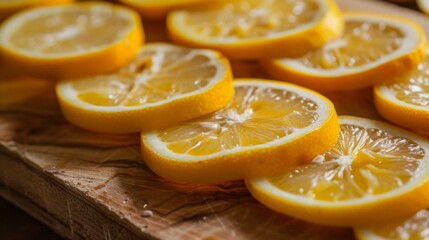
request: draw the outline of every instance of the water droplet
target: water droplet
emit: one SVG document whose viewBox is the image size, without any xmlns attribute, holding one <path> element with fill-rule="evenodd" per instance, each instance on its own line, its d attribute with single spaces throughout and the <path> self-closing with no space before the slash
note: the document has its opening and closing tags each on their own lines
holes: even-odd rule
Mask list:
<svg viewBox="0 0 429 240">
<path fill-rule="evenodd" d="M 140 216 L 145 218 L 148 217 L 152 217 L 153 216 L 153 212 L 150 210 L 146 210 L 142 211 L 142 212 Z"/>
</svg>

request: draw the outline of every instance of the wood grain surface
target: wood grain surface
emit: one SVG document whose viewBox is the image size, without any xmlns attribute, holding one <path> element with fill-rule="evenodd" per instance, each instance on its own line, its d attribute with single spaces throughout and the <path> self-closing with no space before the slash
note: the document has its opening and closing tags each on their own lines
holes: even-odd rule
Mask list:
<svg viewBox="0 0 429 240">
<path fill-rule="evenodd" d="M 249 194 L 242 181 L 237 181 L 214 185 L 200 185 L 171 182 L 155 175 L 145 166 L 141 159 L 139 143 L 139 134 L 121 135 L 98 134 L 72 126 L 63 119 L 57 106 L 52 85 L 32 98 L 11 104 L 0 106 L 0 195 L 50 227 L 61 236 L 70 239 L 245 239 L 353 239 L 352 229 L 346 228 L 335 228 L 319 226 L 303 222 L 277 213 L 256 202 Z M 338 114 L 349 114 L 373 118 L 379 118 L 373 107 L 371 88 L 355 92 L 327 94 L 336 104 Z M 337 0 L 343 9 L 367 10 L 382 12 L 388 12 L 407 17 L 417 21 L 425 27 L 425 31 L 429 33 L 428 19 L 412 11 L 374 1 L 364 0 Z M 243 77 L 266 75 L 252 62 L 233 62 L 235 75 Z M 147 32 L 155 31 L 151 40 L 164 40 L 165 34 L 159 33 L 162 23 L 145 25 Z"/>
</svg>

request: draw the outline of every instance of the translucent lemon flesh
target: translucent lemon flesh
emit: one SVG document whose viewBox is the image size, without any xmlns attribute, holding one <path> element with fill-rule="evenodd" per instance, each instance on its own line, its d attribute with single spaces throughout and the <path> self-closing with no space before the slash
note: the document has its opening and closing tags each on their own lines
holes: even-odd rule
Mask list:
<svg viewBox="0 0 429 240">
<path fill-rule="evenodd" d="M 155 103 L 198 90 L 208 85 L 217 73 L 218 69 L 215 61 L 210 59 L 210 57 L 191 50 L 179 48 L 169 48 L 164 50 L 143 50 L 133 62 L 116 73 L 108 75 L 87 78 L 71 83 L 74 90 L 78 92 L 78 96 L 81 100 L 96 106 L 140 106 Z"/>
<path fill-rule="evenodd" d="M 424 62 L 419 65 L 416 69 L 404 76 L 397 77 L 394 82 L 388 83 L 388 88 L 394 91 L 396 98 L 404 102 L 418 106 L 429 107 L 429 60 L 427 57 Z"/>
<path fill-rule="evenodd" d="M 408 240 L 406 239 L 420 240 L 424 240 L 429 238 L 429 210 L 422 210 L 417 212 L 414 216 L 400 223 L 397 223 L 371 229 L 371 231 L 379 236 L 389 239 Z"/>
<path fill-rule="evenodd" d="M 70 7 L 68 8 L 55 9 L 57 11 L 45 11 L 43 15 L 34 16 L 22 23 L 14 31 L 10 36 L 9 43 L 13 45 L 15 48 L 22 49 L 29 53 L 48 55 L 73 53 L 90 49 L 99 48 L 109 45 L 117 40 L 127 31 L 131 28 L 132 24 L 130 17 L 115 9 L 107 7 L 97 8 L 98 7 L 84 8 Z"/>
<path fill-rule="evenodd" d="M 327 44 L 323 47 L 315 51 L 310 52 L 297 60 L 302 64 L 308 67 L 316 69 L 356 68 L 376 61 L 383 57 L 396 51 L 403 43 L 406 35 L 399 29 L 382 22 L 367 22 L 352 20 L 347 20 L 345 26 L 345 30 L 342 37 Z"/>
<path fill-rule="evenodd" d="M 380 129 L 369 128 L 348 124 L 342 124 L 340 136 L 336 145 L 324 154 L 315 158 L 311 164 L 292 169 L 285 174 L 268 179 L 274 185 L 287 192 L 316 200 L 335 201 L 341 201 L 362 198 L 384 193 L 398 188 L 410 181 L 418 169 L 421 161 L 425 154 L 424 150 L 414 141 L 404 138 L 394 136 Z"/>
<path fill-rule="evenodd" d="M 270 142 L 291 134 L 297 130 L 309 126 L 317 120 L 318 116 L 317 110 L 318 106 L 315 102 L 292 92 L 284 90 L 253 86 L 239 86 L 235 88 L 235 95 L 233 101 L 225 108 L 213 113 L 189 122 L 183 123 L 178 126 L 162 129 L 158 131 L 158 136 L 163 142 L 167 143 L 167 147 L 172 151 L 176 153 L 192 155 L 205 155 L 241 147 L 254 146 Z"/>
<path fill-rule="evenodd" d="M 240 0 L 227 3 L 217 8 L 213 8 L 194 11 L 189 11 L 186 21 L 186 25 L 191 27 L 195 33 L 209 38 L 228 39 L 238 39 L 259 38 L 295 29 L 304 24 L 313 22 L 318 16 L 317 14 L 320 10 L 319 1 L 313 0 L 290 0 L 286 1 L 282 0 Z"/>
</svg>

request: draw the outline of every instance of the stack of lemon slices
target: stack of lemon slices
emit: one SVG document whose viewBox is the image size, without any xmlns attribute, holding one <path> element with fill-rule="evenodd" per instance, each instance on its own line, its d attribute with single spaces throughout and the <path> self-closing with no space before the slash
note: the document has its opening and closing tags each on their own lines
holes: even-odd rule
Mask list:
<svg viewBox="0 0 429 240">
<path fill-rule="evenodd" d="M 125 6 L 99 2 L 74 3 L 70 1 L 22 0 L 0 2 L 0 20 L 8 17 L 0 26 L 0 104 L 27 100 L 33 96 L 19 87 L 23 84 L 34 86 L 34 91 L 47 88 L 44 79 L 56 80 L 56 92 L 64 117 L 74 125 L 93 131 L 116 134 L 141 132 L 142 157 L 149 168 L 162 177 L 176 181 L 206 183 L 243 179 L 252 195 L 268 207 L 299 219 L 324 225 L 354 227 L 359 239 L 427 239 L 429 196 L 429 140 L 415 133 L 429 133 L 429 66 L 427 43 L 422 27 L 412 21 L 395 16 L 358 12 L 341 12 L 333 0 L 185 0 L 120 0 Z M 374 104 L 380 115 L 397 126 L 380 121 L 352 116 L 337 116 L 335 105 L 322 94 L 336 92 L 341 95 L 370 87 L 374 88 Z M 144 43 L 146 38 L 139 13 L 147 24 L 165 24 L 171 43 Z M 234 79 L 229 59 L 239 64 L 250 78 Z M 280 81 L 254 78 L 263 75 L 255 64 L 260 64 L 269 76 Z"/>
</svg>

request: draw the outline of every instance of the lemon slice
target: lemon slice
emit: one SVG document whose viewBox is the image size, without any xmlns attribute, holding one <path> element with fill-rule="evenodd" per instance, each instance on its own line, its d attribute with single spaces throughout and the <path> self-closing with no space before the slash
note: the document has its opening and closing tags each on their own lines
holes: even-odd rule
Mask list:
<svg viewBox="0 0 429 240">
<path fill-rule="evenodd" d="M 335 146 L 313 159 L 311 164 L 285 170 L 283 174 L 274 177 L 249 179 L 245 182 L 253 196 L 261 202 L 271 208 L 294 217 L 319 224 L 341 226 L 359 226 L 390 221 L 394 219 L 404 219 L 429 205 L 429 141 L 419 136 L 387 124 L 373 120 L 354 117 L 340 117 L 341 130 L 339 139 Z"/>
<path fill-rule="evenodd" d="M 382 116 L 391 121 L 406 128 L 428 132 L 429 130 L 429 58 L 426 58 L 418 67 L 408 73 L 398 76 L 393 80 L 379 85 L 374 88 L 375 104 L 378 111 Z"/>
<path fill-rule="evenodd" d="M 358 13 L 347 13 L 344 15 L 345 21 L 345 30 L 341 38 L 328 43 L 318 50 L 312 51 L 298 58 L 287 58 L 263 61 L 263 65 L 270 75 L 278 79 L 289 81 L 314 89 L 321 91 L 350 90 L 364 88 L 403 73 L 416 66 L 424 59 L 427 43 L 424 33 L 420 26 L 415 23 L 397 16 L 390 16 L 378 14 Z"/>
<path fill-rule="evenodd" d="M 416 3 L 417 1 L 417 5 L 421 11 L 427 14 L 429 14 L 429 0 L 417 0 Z"/>
<path fill-rule="evenodd" d="M 58 4 L 69 3 L 73 2 L 75 0 L 4 0 L 0 1 L 0 22 L 2 21 L 13 14 L 24 9 L 37 6 L 48 5 Z"/>
<path fill-rule="evenodd" d="M 312 49 L 319 47 L 328 41 L 337 37 L 341 34 L 343 27 L 343 22 L 338 8 L 332 0 L 237 0 L 213 6 L 203 6 L 186 10 L 173 11 L 168 15 L 167 26 L 172 40 L 185 45 L 197 47 L 209 47 L 223 52 L 227 57 L 235 59 L 250 59 L 292 56 L 300 55 Z"/>
<path fill-rule="evenodd" d="M 126 8 L 106 3 L 77 3 L 75 4 L 36 8 L 18 13 L 4 22 L 0 29 L 0 50 L 6 60 L 19 66 L 29 73 L 40 76 L 55 78 L 74 77 L 100 73 L 117 69 L 132 59 L 137 53 L 144 38 L 139 15 L 135 12 Z"/>
<path fill-rule="evenodd" d="M 208 50 L 196 50 L 179 47 L 173 45 L 152 43 L 144 45 L 141 49 L 138 57 L 129 64 L 116 72 L 110 74 L 84 78 L 63 80 L 58 83 L 56 89 L 64 115 L 69 121 L 84 128 L 99 132 L 120 133 L 136 132 L 153 129 L 206 114 L 217 110 L 227 105 L 233 96 L 232 78 L 229 63 L 223 56 L 216 52 Z"/>
<path fill-rule="evenodd" d="M 135 9 L 141 13 L 143 18 L 148 19 L 154 20 L 158 20 L 162 19 L 166 16 L 168 12 L 174 9 L 186 7 L 191 6 L 197 4 L 206 4 L 211 2 L 215 2 L 226 1 L 224 0 L 119 0 L 120 2 L 129 6 Z"/>
<path fill-rule="evenodd" d="M 243 79 L 234 82 L 235 90 L 234 98 L 228 106 L 211 114 L 166 128 L 142 134 L 142 147 L 143 157 L 149 168 L 161 176 L 178 181 L 183 181 L 203 183 L 210 183 L 242 178 L 249 175 L 271 174 L 285 167 L 306 163 L 310 159 L 333 145 L 337 139 L 339 131 L 337 118 L 334 107 L 330 101 L 317 93 L 297 86 L 266 80 Z"/>
<path fill-rule="evenodd" d="M 356 237 L 360 240 L 393 240 L 391 239 L 400 240 L 427 240 L 429 237 L 429 211 L 425 209 L 418 212 L 413 216 L 405 220 L 387 224 L 372 227 L 360 228 L 355 228 L 355 233 Z"/>
</svg>

